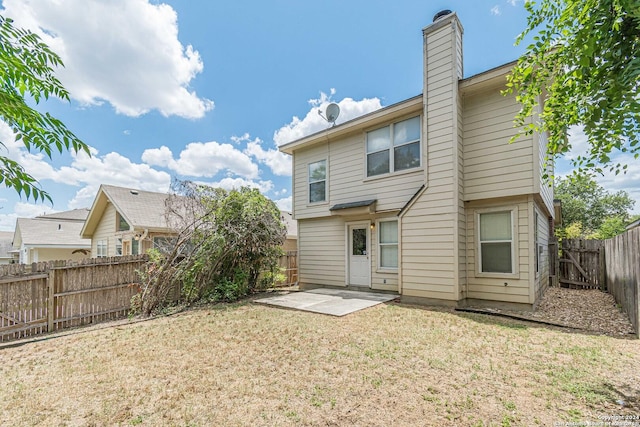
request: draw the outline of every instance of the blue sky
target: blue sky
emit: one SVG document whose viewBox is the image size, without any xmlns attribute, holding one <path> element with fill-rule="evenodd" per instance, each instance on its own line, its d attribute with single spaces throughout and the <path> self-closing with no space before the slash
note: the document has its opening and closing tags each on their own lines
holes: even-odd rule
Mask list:
<svg viewBox="0 0 640 427">
<path fill-rule="evenodd" d="M 297 0 L 220 2 L 207 0 L 57 0 L 3 0 L 0 14 L 15 19 L 15 25 L 36 31 L 62 57 L 66 66 L 57 73 L 73 99 L 70 103 L 53 99 L 36 107 L 59 118 L 92 148 L 93 157 L 66 153 L 48 158 L 36 153 L 28 153 L 14 141 L 8 128 L 0 124 L 0 139 L 7 147 L 3 154 L 20 161 L 53 197 L 54 206 L 19 198 L 12 190 L 0 188 L 0 230 L 13 230 L 16 218 L 90 206 L 101 183 L 158 191 L 168 191 L 172 177 L 231 188 L 242 184 L 256 187 L 286 210 L 291 206 L 291 159 L 277 151 L 277 146 L 328 126 L 316 112 L 330 102 L 338 102 L 342 110 L 338 123 L 422 93 L 422 28 L 430 23 L 434 14 L 443 9 L 456 10 L 464 28 L 464 64 L 465 78 L 516 59 L 525 48 L 513 46 L 515 38 L 525 28 L 526 16 L 522 0 L 500 0 L 396 1 L 361 0 L 309 2 Z M 636 199 L 640 198 L 640 173 L 633 170 L 625 176 L 598 178 L 608 191 L 626 190 Z M 584 144 L 584 137 L 578 128 L 570 137 L 579 150 Z M 558 172 L 567 173 L 567 161 L 559 161 Z"/>
</svg>

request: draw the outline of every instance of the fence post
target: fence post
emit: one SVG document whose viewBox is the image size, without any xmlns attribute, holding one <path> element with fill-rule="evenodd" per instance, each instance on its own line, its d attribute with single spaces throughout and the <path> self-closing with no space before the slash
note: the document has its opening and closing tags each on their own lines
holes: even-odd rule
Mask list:
<svg viewBox="0 0 640 427">
<path fill-rule="evenodd" d="M 55 285 L 55 269 L 49 269 L 47 282 L 48 290 L 47 318 L 47 332 L 53 332 L 54 330 L 55 304 L 54 305 Z"/>
<path fill-rule="evenodd" d="M 600 291 L 606 292 L 608 289 L 606 281 L 606 272 L 605 253 L 606 249 L 605 246 L 604 241 L 599 241 L 598 255 L 599 259 L 598 260 L 598 264 L 599 276 L 598 281 L 600 285 Z"/>
</svg>

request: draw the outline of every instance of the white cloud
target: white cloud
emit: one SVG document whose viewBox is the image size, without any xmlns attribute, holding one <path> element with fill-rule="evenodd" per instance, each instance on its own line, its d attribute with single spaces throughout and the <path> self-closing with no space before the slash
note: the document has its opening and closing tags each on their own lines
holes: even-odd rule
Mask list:
<svg viewBox="0 0 640 427">
<path fill-rule="evenodd" d="M 0 213 L 0 230 L 7 231 L 14 231 L 17 218 L 32 218 L 36 216 L 57 212 L 52 207 L 43 203 L 34 203 L 18 202 L 14 204 L 13 213 L 4 214 Z"/>
<path fill-rule="evenodd" d="M 245 133 L 242 137 L 237 137 L 235 136 L 231 138 L 236 144 L 247 142 L 244 153 L 255 158 L 261 163 L 267 165 L 275 175 L 284 176 L 291 176 L 292 172 L 292 161 L 290 156 L 280 152 L 275 148 L 266 150 L 262 147 L 263 141 L 258 138 L 252 140 L 249 134 Z"/>
<path fill-rule="evenodd" d="M 91 148 L 92 157 L 83 152 L 70 152 L 72 159 L 71 164 L 57 169 L 52 166 L 49 159 L 41 153 L 30 153 L 26 151 L 23 144 L 16 141 L 10 128 L 4 122 L 0 122 L 0 139 L 5 145 L 7 151 L 0 154 L 16 161 L 30 174 L 42 184 L 43 189 L 47 191 L 47 184 L 41 182 L 47 179 L 59 184 L 83 187 L 69 203 L 69 208 L 77 208 L 90 206 L 100 184 L 109 184 L 137 188 L 150 191 L 168 191 L 171 179 L 168 173 L 156 170 L 145 164 L 134 163 L 129 159 L 117 153 L 112 152 L 102 156 L 96 149 Z"/>
<path fill-rule="evenodd" d="M 335 90 L 332 88 L 329 96 L 322 91 L 318 99 L 312 99 L 307 102 L 312 106 L 310 110 L 302 120 L 296 116 L 293 117 L 291 122 L 283 126 L 275 132 L 273 138 L 277 146 L 285 144 L 328 128 L 330 125 L 318 113 L 318 111 L 324 112 L 328 104 L 331 103 L 331 95 L 335 94 Z M 381 104 L 379 98 L 366 98 L 359 101 L 356 101 L 351 98 L 345 98 L 338 103 L 340 110 L 340 114 L 336 124 L 342 123 L 371 112 L 381 108 Z"/>
<path fill-rule="evenodd" d="M 285 211 L 292 212 L 292 198 L 290 195 L 289 197 L 280 199 L 274 201 L 275 203 L 281 211 Z"/>
<path fill-rule="evenodd" d="M 56 52 L 62 57 L 66 67 L 58 71 L 58 76 L 73 98 L 86 105 L 98 105 L 105 101 L 109 102 L 118 113 L 130 116 L 139 116 L 151 110 L 157 110 L 165 116 L 175 115 L 187 118 L 199 118 L 213 108 L 213 102 L 198 96 L 189 86 L 192 79 L 203 70 L 203 64 L 198 52 L 191 45 L 183 46 L 178 39 L 177 13 L 168 4 L 154 4 L 144 0 L 114 0 L 110 1 L 76 0 L 41 1 L 33 0 L 3 0 L 3 15 L 14 18 L 16 26 L 30 29 L 39 35 Z"/>
<path fill-rule="evenodd" d="M 499 5 L 496 5 L 492 7 L 490 11 L 492 15 L 497 16 L 501 15 L 501 9 Z"/>
<path fill-rule="evenodd" d="M 638 161 L 631 155 L 622 153 L 612 155 L 611 158 L 613 164 L 619 163 L 628 165 L 629 167 L 626 174 L 621 173 L 617 175 L 605 169 L 603 175 L 594 175 L 595 180 L 608 192 L 626 191 L 636 202 L 633 213 L 640 213 L 640 168 L 630 167 Z M 589 143 L 582 126 L 575 126 L 569 129 L 568 138 L 572 148 L 564 157 L 568 161 L 574 160 L 580 155 L 586 155 L 589 147 Z M 558 170 L 557 176 L 565 176 L 571 173 L 571 169 L 566 170 Z"/>
<path fill-rule="evenodd" d="M 253 162 L 250 157 L 230 144 L 222 144 L 212 141 L 207 143 L 194 142 L 187 145 L 181 152 L 178 159 L 175 159 L 173 154 L 167 146 L 145 150 L 142 155 L 142 160 L 147 164 L 153 166 L 167 167 L 181 175 L 196 177 L 212 177 L 223 170 L 250 179 L 258 178 L 260 168 Z"/>
</svg>

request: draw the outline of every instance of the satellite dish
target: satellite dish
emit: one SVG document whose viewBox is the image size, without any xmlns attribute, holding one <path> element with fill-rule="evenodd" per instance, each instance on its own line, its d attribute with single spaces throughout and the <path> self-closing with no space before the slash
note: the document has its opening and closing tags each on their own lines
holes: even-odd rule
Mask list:
<svg viewBox="0 0 640 427">
<path fill-rule="evenodd" d="M 318 114 L 330 123 L 332 123 L 335 127 L 335 122 L 337 119 L 339 115 L 340 111 L 339 105 L 335 103 L 332 103 L 327 106 L 326 111 L 324 116 L 320 110 L 319 109 Z"/>
<path fill-rule="evenodd" d="M 335 123 L 339 115 L 340 111 L 339 105 L 335 103 L 332 103 L 327 106 L 326 111 L 326 117 L 328 122 Z"/>
</svg>

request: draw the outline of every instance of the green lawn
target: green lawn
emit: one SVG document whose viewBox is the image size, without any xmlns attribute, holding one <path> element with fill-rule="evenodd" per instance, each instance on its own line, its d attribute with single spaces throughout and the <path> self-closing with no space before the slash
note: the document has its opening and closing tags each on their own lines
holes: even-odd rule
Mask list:
<svg viewBox="0 0 640 427">
<path fill-rule="evenodd" d="M 500 426 L 561 425 L 571 421 L 584 423 L 640 414 L 640 341 L 582 334 L 499 318 L 397 304 L 382 305 L 340 318 L 268 307 L 248 302 L 236 305 L 219 305 L 143 322 L 89 330 L 77 330 L 72 334 L 0 350 L 0 425 L 136 425 L 147 426 L 274 425 L 363 426 L 420 425 Z"/>
</svg>

